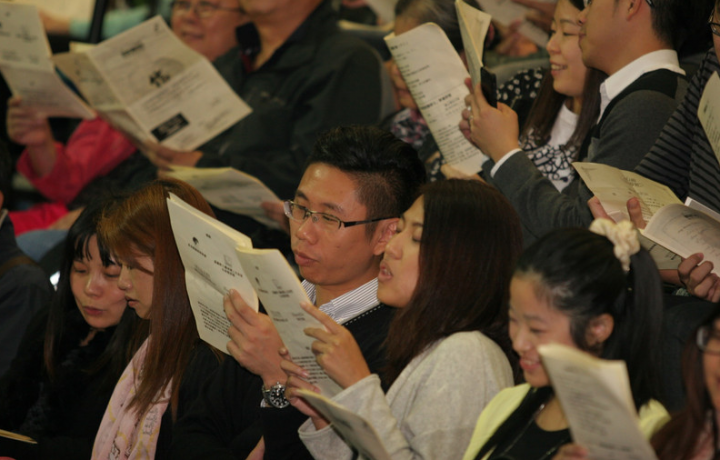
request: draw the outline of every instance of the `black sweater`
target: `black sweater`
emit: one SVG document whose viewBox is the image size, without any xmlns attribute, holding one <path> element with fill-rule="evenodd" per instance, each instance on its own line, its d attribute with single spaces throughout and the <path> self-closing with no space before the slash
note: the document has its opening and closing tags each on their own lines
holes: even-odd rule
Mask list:
<svg viewBox="0 0 720 460">
<path fill-rule="evenodd" d="M 300 440 L 296 430 L 308 418 L 291 406 L 285 409 L 261 408 L 262 394 L 262 380 L 242 367 L 233 359 L 226 359 L 218 371 L 209 379 L 191 410 L 176 425 L 171 452 L 172 459 L 245 459 L 263 435 L 266 446 L 265 459 L 312 458 Z M 380 305 L 344 324 L 356 340 L 372 372 L 378 373 L 385 364 L 385 356 L 382 347 L 395 309 Z"/>
</svg>

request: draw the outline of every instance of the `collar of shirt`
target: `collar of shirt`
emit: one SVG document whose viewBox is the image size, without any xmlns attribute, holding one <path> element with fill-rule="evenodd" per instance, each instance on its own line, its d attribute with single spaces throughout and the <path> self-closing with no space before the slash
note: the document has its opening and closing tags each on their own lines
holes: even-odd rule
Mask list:
<svg viewBox="0 0 720 460">
<path fill-rule="evenodd" d="M 378 282 L 376 278 L 361 286 L 338 297 L 320 306 L 320 310 L 329 315 L 335 321 L 340 325 L 380 304 L 377 297 Z M 316 289 L 315 285 L 305 280 L 301 283 L 312 303 L 316 302 Z"/>
<path fill-rule="evenodd" d="M 685 75 L 685 71 L 680 68 L 677 53 L 673 50 L 664 49 L 652 52 L 644 55 L 628 64 L 612 75 L 607 78 L 600 87 L 601 99 L 600 119 L 604 112 L 610 102 L 627 87 L 641 76 L 646 73 L 657 70 L 664 69 L 670 70 L 679 74 Z"/>
</svg>

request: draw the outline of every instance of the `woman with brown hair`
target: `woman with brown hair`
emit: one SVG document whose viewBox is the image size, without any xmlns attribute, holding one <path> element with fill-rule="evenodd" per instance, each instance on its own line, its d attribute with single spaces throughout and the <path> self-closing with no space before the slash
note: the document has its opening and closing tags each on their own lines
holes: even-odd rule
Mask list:
<svg viewBox="0 0 720 460">
<path fill-rule="evenodd" d="M 708 460 L 720 458 L 718 416 L 720 405 L 720 308 L 716 308 L 714 312 L 697 330 L 694 343 L 688 343 L 684 351 L 683 370 L 687 399 L 685 408 L 673 416 L 671 420 L 653 437 L 652 442 L 659 460 Z"/>
<path fill-rule="evenodd" d="M 332 399 L 362 416 L 375 426 L 388 452 L 395 458 L 459 458 L 469 441 L 476 418 L 484 406 L 497 392 L 513 383 L 511 362 L 515 362 L 507 336 L 507 290 L 514 262 L 521 249 L 521 232 L 518 219 L 507 200 L 492 187 L 475 181 L 449 180 L 432 183 L 403 215 L 393 238 L 388 244 L 380 267 L 378 297 L 381 302 L 400 309 L 391 324 L 386 345 L 388 361 L 382 380 L 390 387 L 386 396 L 379 376 L 371 374 L 350 333 L 315 309 L 306 309 L 323 323 L 326 329 L 307 329 L 305 333 L 317 339 L 312 346 L 319 364 L 344 390 Z M 321 416 L 295 395 L 294 388 L 314 388 L 302 379 L 308 374 L 288 360 L 282 365 L 288 374 L 289 397 L 292 403 L 312 419 L 299 428 L 301 438 L 315 458 L 351 459 L 352 451 Z"/>
<path fill-rule="evenodd" d="M 92 459 L 121 458 L 164 458 L 171 439 L 172 425 L 199 391 L 205 377 L 218 367 L 222 354 L 199 339 L 187 294 L 183 266 L 173 236 L 166 200 L 171 193 L 208 215 L 213 215 L 209 206 L 196 189 L 183 182 L 166 179 L 155 181 L 131 196 L 104 217 L 99 230 L 100 236 L 122 268 L 118 279 L 118 287 L 124 291 L 128 306 L 134 309 L 138 316 L 149 321 L 150 333 L 118 381 L 95 440 Z"/>
</svg>

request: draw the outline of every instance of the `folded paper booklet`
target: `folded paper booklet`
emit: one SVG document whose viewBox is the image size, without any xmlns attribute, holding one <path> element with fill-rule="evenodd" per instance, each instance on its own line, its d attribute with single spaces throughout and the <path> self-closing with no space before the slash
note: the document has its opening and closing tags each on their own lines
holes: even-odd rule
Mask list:
<svg viewBox="0 0 720 460">
<path fill-rule="evenodd" d="M 468 4 L 463 0 L 456 0 L 455 4 L 464 48 L 469 70 L 472 80 L 474 86 L 481 82 L 481 70 L 483 66 L 483 57 L 485 40 L 492 18 L 490 15 Z"/>
<path fill-rule="evenodd" d="M 220 209 L 239 214 L 246 215 L 271 228 L 280 229 L 280 225 L 275 221 L 267 217 L 261 205 L 262 202 L 276 202 L 281 200 L 268 187 L 257 178 L 232 168 L 197 168 L 174 166 L 167 174 L 172 177 L 185 181 L 195 187 L 209 203 Z"/>
<path fill-rule="evenodd" d="M 32 444 L 37 444 L 37 441 L 29 437 L 15 433 L 3 430 L 0 429 L 0 437 L 14 440 L 25 443 Z"/>
<path fill-rule="evenodd" d="M 303 366 L 310 374 L 309 382 L 317 386 L 328 397 L 340 392 L 340 388 L 317 363 L 310 347 L 314 339 L 303 334 L 306 327 L 322 327 L 321 323 L 302 309 L 300 303 L 310 301 L 294 272 L 281 253 L 274 249 L 253 249 L 249 238 L 233 229 L 194 208 L 172 194 L 167 202 L 176 243 L 185 268 L 187 289 L 200 337 L 218 349 L 225 351 L 227 343 L 230 339 L 227 331 L 230 326 L 223 308 L 223 296 L 231 289 L 236 289 L 248 305 L 257 310 L 259 300 L 273 322 L 292 358 L 297 364 Z"/>
<path fill-rule="evenodd" d="M 675 269 L 682 260 L 678 256 L 686 257 L 692 254 L 684 250 L 678 252 L 670 248 L 678 245 L 670 242 L 668 236 L 659 236 L 654 223 L 651 229 L 650 224 L 659 210 L 668 205 L 676 205 L 683 206 L 681 201 L 677 197 L 668 187 L 633 172 L 621 170 L 608 165 L 584 162 L 574 162 L 574 167 L 587 186 L 600 201 L 608 215 L 615 221 L 626 220 L 630 219 L 627 209 L 627 201 L 632 197 L 638 198 L 644 219 L 648 223 L 648 227 L 641 231 L 641 245 L 648 250 L 660 269 Z M 677 234 L 673 239 L 683 239 L 683 235 Z"/>
<path fill-rule="evenodd" d="M 333 428 L 338 431 L 346 442 L 360 453 L 363 458 L 375 460 L 390 460 L 391 457 L 384 447 L 380 438 L 374 427 L 362 417 L 342 406 L 325 397 L 316 393 L 301 389 L 297 392 L 329 421 L 333 424 Z"/>
<path fill-rule="evenodd" d="M 467 174 L 474 174 L 482 170 L 482 164 L 487 157 L 462 134 L 458 127 L 465 104 L 464 99 L 469 92 L 464 82 L 468 73 L 460 57 L 441 28 L 433 23 L 426 23 L 398 36 L 390 34 L 385 40 L 395 61 L 437 144 L 441 153 L 448 164 Z"/>
<path fill-rule="evenodd" d="M 623 361 L 602 360 L 577 349 L 558 344 L 549 344 L 538 347 L 543 365 L 549 376 L 551 383 L 566 416 L 574 442 L 588 449 L 588 458 L 595 460 L 657 460 L 654 451 L 640 429 L 639 420 L 633 401 L 626 367 Z"/>
<path fill-rule="evenodd" d="M 22 97 L 22 105 L 37 109 L 49 117 L 74 117 L 90 119 L 95 117 L 95 113 L 66 85 L 56 71 L 51 58 L 51 51 L 43 25 L 36 7 L 32 5 L 6 2 L 0 2 L 0 70 L 13 95 Z"/>
<path fill-rule="evenodd" d="M 181 42 L 158 15 L 85 51 L 57 54 L 52 58 L 60 70 L 72 80 L 84 96 L 103 118 L 137 142 L 153 141 L 176 150 L 193 150 L 225 130 L 250 113 L 251 109 L 228 85 L 207 59 Z"/>
<path fill-rule="evenodd" d="M 515 22 L 520 21 L 518 32 L 533 42 L 540 47 L 544 47 L 547 43 L 548 39 L 548 34 L 538 26 L 527 20 L 527 15 L 532 9 L 510 0 L 476 0 L 484 11 L 492 16 L 501 25 L 508 27 Z"/>
<path fill-rule="evenodd" d="M 714 72 L 706 84 L 698 107 L 697 116 L 707 136 L 708 140 L 714 151 L 716 157 L 720 162 L 720 78 L 716 72 Z"/>
</svg>

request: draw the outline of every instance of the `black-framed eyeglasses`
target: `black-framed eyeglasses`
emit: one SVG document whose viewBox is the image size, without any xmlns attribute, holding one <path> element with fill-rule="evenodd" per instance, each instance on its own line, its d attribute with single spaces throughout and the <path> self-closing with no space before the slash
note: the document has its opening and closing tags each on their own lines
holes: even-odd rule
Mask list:
<svg viewBox="0 0 720 460">
<path fill-rule="evenodd" d="M 323 212 L 312 211 L 305 207 L 296 203 L 291 200 L 288 200 L 283 203 L 285 215 L 290 219 L 296 222 L 304 222 L 310 217 L 313 223 L 319 224 L 325 230 L 331 232 L 339 230 L 342 227 L 348 227 L 377 222 L 391 218 L 393 217 L 384 217 L 359 221 L 343 221 L 337 217 Z"/>
<path fill-rule="evenodd" d="M 208 18 L 214 15 L 219 10 L 224 11 L 243 12 L 243 9 L 239 7 L 235 8 L 230 8 L 222 7 L 217 4 L 205 1 L 201 1 L 193 4 L 192 2 L 185 0 L 175 0 L 171 2 L 172 13 L 183 14 L 193 11 L 201 18 Z"/>
<path fill-rule="evenodd" d="M 708 20 L 708 23 L 710 27 L 712 33 L 717 36 L 720 36 L 720 23 L 714 22 L 713 21 L 715 14 L 714 15 L 715 12 L 713 11 L 710 16 Z"/>
<path fill-rule="evenodd" d="M 713 325 L 707 325 L 700 328 L 697 333 L 696 340 L 696 345 L 703 353 L 715 355 L 720 355 L 720 333 L 715 329 Z"/>
</svg>

